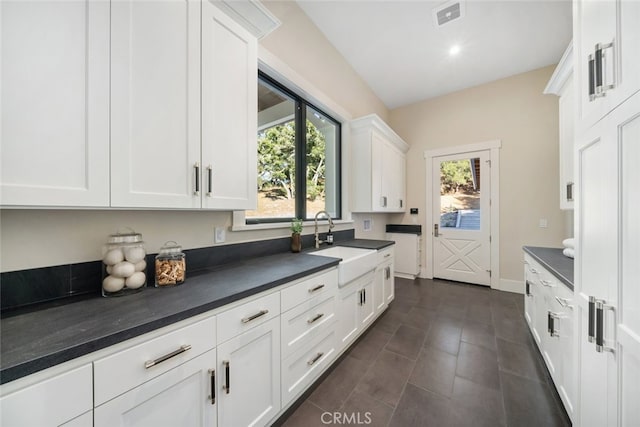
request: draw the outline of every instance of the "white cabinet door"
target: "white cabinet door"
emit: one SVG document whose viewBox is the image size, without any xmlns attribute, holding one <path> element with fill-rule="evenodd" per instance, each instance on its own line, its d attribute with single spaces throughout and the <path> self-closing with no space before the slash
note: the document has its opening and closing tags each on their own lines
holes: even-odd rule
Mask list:
<svg viewBox="0 0 640 427">
<path fill-rule="evenodd" d="M 614 123 L 618 125 L 616 135 L 619 146 L 620 221 L 619 228 L 619 247 L 621 251 L 619 270 L 618 294 L 619 308 L 615 334 L 604 337 L 617 337 L 618 345 L 618 383 L 620 388 L 619 415 L 620 426 L 637 424 L 640 419 L 640 289 L 637 282 L 640 275 L 640 226 L 638 214 L 640 210 L 640 192 L 637 187 L 640 182 L 640 102 L 640 92 L 621 106 L 622 110 L 619 114 L 614 113 Z"/>
<path fill-rule="evenodd" d="M 103 207 L 109 205 L 109 72 L 109 1 L 41 2 L 19 1 L 4 1 L 0 3 L 2 53 L 2 72 L 0 78 L 0 132 L 1 170 L 0 206 L 62 206 Z"/>
<path fill-rule="evenodd" d="M 356 338 L 359 330 L 360 320 L 360 314 L 358 308 L 360 303 L 361 289 L 355 284 L 349 284 L 340 289 L 340 297 L 338 311 L 338 320 L 336 325 L 336 329 L 338 333 L 338 354 Z"/>
<path fill-rule="evenodd" d="M 375 276 L 373 287 L 373 301 L 374 311 L 376 316 L 380 313 L 387 307 L 387 303 L 385 295 L 385 285 L 387 270 L 387 266 L 381 266 L 376 267 Z"/>
<path fill-rule="evenodd" d="M 632 0 L 606 1 L 592 0 L 574 1 L 574 40 L 576 44 L 575 69 L 578 73 L 577 77 L 578 103 L 578 121 L 580 131 L 587 129 L 615 107 L 640 89 L 640 57 L 637 50 L 640 43 L 640 2 Z M 594 56 L 595 64 L 596 44 L 607 45 L 612 42 L 612 46 L 602 49 L 602 86 L 614 85 L 612 89 L 605 90 L 604 96 L 597 96 L 591 100 L 589 94 L 589 81 L 590 55 Z"/>
<path fill-rule="evenodd" d="M 374 291 L 373 287 L 374 283 L 374 276 L 372 275 L 370 280 L 363 284 L 360 290 L 360 298 L 359 305 L 358 309 L 360 314 L 359 316 L 360 328 L 363 330 L 367 328 L 369 324 L 373 321 L 375 312 L 374 301 Z"/>
<path fill-rule="evenodd" d="M 203 0 L 202 7 L 202 139 L 203 208 L 236 210 L 255 209 L 257 201 L 257 64 L 257 41 L 255 37 L 214 6 L 207 0 Z"/>
<path fill-rule="evenodd" d="M 201 185 L 200 146 L 200 6 L 199 0 L 152 2 L 127 0 L 112 2 L 111 29 L 111 206 L 119 207 L 196 208 L 201 206 L 200 194 L 196 194 L 196 186 Z"/>
<path fill-rule="evenodd" d="M 574 200 L 573 195 L 575 178 L 574 177 L 573 156 L 574 148 L 574 133 L 573 129 L 574 125 L 574 90 L 573 77 L 570 75 L 563 88 L 559 100 L 559 160 L 560 168 L 559 172 L 560 176 L 560 209 L 573 209 Z"/>
<path fill-rule="evenodd" d="M 280 410 L 281 406 L 280 387 L 280 318 L 278 317 L 255 327 L 228 341 L 218 346 L 218 402 L 219 408 L 218 413 L 219 425 L 224 426 L 260 426 L 267 425 Z"/>
<path fill-rule="evenodd" d="M 387 182 L 389 195 L 388 200 L 388 210 L 392 212 L 405 212 L 405 186 L 406 176 L 405 155 L 390 144 L 385 143 L 383 161 L 387 165 L 383 167 L 383 175 L 382 179 Z"/>
<path fill-rule="evenodd" d="M 586 426 L 617 425 L 617 356 L 610 352 L 596 352 L 595 343 L 589 341 L 589 325 L 594 316 L 589 316 L 589 297 L 605 300 L 611 306 L 617 307 L 616 284 L 618 280 L 618 217 L 617 213 L 618 199 L 617 123 L 622 123 L 629 118 L 616 116 L 603 121 L 578 138 L 576 163 L 578 183 L 576 229 L 578 240 L 575 262 L 575 296 L 577 308 L 576 325 L 579 336 L 580 415 L 576 424 Z M 605 321 L 607 338 L 613 336 L 612 317 L 608 311 Z"/>
<path fill-rule="evenodd" d="M 395 296 L 395 286 L 394 269 L 394 265 L 393 261 L 390 261 L 385 268 L 385 276 L 384 289 L 385 297 L 387 305 L 393 301 Z"/>
<path fill-rule="evenodd" d="M 534 273 L 531 272 L 530 259 L 525 254 L 525 265 L 524 269 L 525 285 L 525 299 L 524 301 L 525 311 L 524 315 L 529 327 L 532 332 L 537 343 L 539 344 L 539 338 L 535 336 L 534 327 L 535 329 L 535 318 L 536 312 L 535 308 L 534 291 L 535 284 Z"/>
<path fill-rule="evenodd" d="M 95 408 L 94 413 L 94 427 L 134 426 L 138 427 L 175 426 L 215 426 L 217 421 L 216 414 L 216 396 L 211 393 L 215 391 L 215 382 L 220 380 L 220 371 L 217 372 L 217 379 L 213 371 L 216 366 L 216 350 L 211 350 L 203 354 Z"/>
<path fill-rule="evenodd" d="M 388 165 L 383 160 L 386 153 L 384 149 L 386 142 L 383 136 L 372 130 L 371 137 L 371 174 L 370 178 L 371 194 L 371 212 L 383 212 L 387 211 L 389 200 L 390 182 L 384 179 L 385 174 L 388 173 L 385 169 Z M 356 161 L 362 161 L 360 159 Z"/>
<path fill-rule="evenodd" d="M 12 427 L 60 425 L 88 412 L 90 413 L 93 406 L 93 393 L 92 370 L 91 363 L 47 379 L 9 394 L 0 397 L 0 425 L 7 427 Z M 87 418 L 83 416 L 82 420 L 77 420 L 78 425 L 84 425 L 80 422 Z"/>
</svg>

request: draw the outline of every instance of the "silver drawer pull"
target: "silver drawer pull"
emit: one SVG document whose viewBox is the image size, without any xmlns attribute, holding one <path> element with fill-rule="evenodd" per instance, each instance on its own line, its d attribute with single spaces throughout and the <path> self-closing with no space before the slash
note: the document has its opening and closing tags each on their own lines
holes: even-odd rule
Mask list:
<svg viewBox="0 0 640 427">
<path fill-rule="evenodd" d="M 324 316 L 324 314 L 322 313 L 320 313 L 311 319 L 309 319 L 307 320 L 308 324 L 311 324 L 315 322 Z"/>
<path fill-rule="evenodd" d="M 540 281 L 544 286 L 549 287 L 555 287 L 555 285 L 553 285 L 550 281 L 542 279 L 540 279 Z"/>
<path fill-rule="evenodd" d="M 174 357 L 191 349 L 193 347 L 190 345 L 182 345 L 179 349 L 160 357 L 156 359 L 145 362 L 145 369 L 148 369 L 165 361 Z"/>
<path fill-rule="evenodd" d="M 256 319 L 268 313 L 270 311 L 266 310 L 261 310 L 260 312 L 248 317 L 241 319 L 242 324 L 243 323 L 247 323 Z"/>
<path fill-rule="evenodd" d="M 573 305 L 569 304 L 570 299 L 559 297 L 560 296 L 555 296 L 556 301 L 563 307 L 565 308 L 569 308 L 573 309 L 574 307 Z"/>
<path fill-rule="evenodd" d="M 319 352 L 314 358 L 307 362 L 309 366 L 310 366 L 316 363 L 324 354 L 323 352 Z"/>
<path fill-rule="evenodd" d="M 307 292 L 312 293 L 321 289 L 325 287 L 325 285 L 323 284 L 321 284 L 307 290 L 309 291 Z"/>
</svg>

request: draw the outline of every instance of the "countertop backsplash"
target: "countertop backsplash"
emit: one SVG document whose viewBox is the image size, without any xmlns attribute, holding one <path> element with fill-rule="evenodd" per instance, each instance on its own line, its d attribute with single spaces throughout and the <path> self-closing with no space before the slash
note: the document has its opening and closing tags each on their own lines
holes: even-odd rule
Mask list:
<svg viewBox="0 0 640 427">
<path fill-rule="evenodd" d="M 102 269 L 102 260 L 38 268 L 0 273 L 0 308 L 3 317 L 8 316 L 49 305 L 63 304 L 68 301 L 98 295 L 101 291 Z M 189 279 L 189 274 L 207 268 L 211 268 L 262 256 L 284 253 L 290 251 L 290 237 L 272 239 L 185 250 L 187 269 L 186 283 Z M 350 229 L 334 232 L 335 243 L 354 239 L 355 231 Z M 147 267 L 147 278 L 153 278 L 155 253 L 146 255 Z M 302 235 L 304 249 L 313 247 L 314 242 L 314 234 Z M 153 286 L 153 280 L 148 280 L 147 286 Z"/>
</svg>

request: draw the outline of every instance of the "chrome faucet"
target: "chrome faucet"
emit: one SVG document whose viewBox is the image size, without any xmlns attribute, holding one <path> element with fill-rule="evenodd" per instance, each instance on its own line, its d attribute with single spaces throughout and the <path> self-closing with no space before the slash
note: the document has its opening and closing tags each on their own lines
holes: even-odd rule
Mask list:
<svg viewBox="0 0 640 427">
<path fill-rule="evenodd" d="M 318 228 L 318 218 L 321 214 L 325 215 L 328 221 L 329 225 L 329 232 L 331 232 L 331 230 L 334 226 L 333 222 L 328 212 L 324 210 L 323 210 L 316 213 L 315 218 L 315 248 L 319 248 L 320 244 L 324 242 L 333 243 L 333 240 L 329 241 L 329 239 L 325 240 L 321 240 L 319 239 Z"/>
</svg>

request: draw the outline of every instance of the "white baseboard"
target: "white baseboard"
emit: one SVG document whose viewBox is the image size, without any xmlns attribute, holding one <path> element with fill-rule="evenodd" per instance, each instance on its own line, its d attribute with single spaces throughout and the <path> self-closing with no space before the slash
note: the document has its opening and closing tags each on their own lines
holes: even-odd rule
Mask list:
<svg viewBox="0 0 640 427">
<path fill-rule="evenodd" d="M 522 294 L 524 294 L 524 285 L 523 281 L 504 279 L 501 278 L 499 284 L 499 290 L 504 291 Z"/>
<path fill-rule="evenodd" d="M 407 279 L 411 280 L 415 280 L 416 279 L 416 275 L 401 273 L 396 271 L 394 274 L 395 277 Z"/>
</svg>

